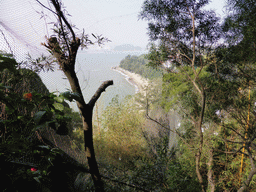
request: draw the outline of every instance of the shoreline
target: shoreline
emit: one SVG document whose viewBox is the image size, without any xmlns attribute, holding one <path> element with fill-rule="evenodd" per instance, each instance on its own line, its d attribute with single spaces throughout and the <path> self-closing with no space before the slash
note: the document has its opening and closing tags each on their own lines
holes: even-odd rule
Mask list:
<svg viewBox="0 0 256 192">
<path fill-rule="evenodd" d="M 146 86 L 147 87 L 149 83 L 149 81 L 148 80 L 144 78 L 140 75 L 135 73 L 129 72 L 129 71 L 122 68 L 118 66 L 114 67 L 111 68 L 111 69 L 117 72 L 118 72 L 124 76 L 125 76 L 125 78 L 129 83 L 135 87 L 135 94 L 138 93 L 143 93 Z"/>
</svg>

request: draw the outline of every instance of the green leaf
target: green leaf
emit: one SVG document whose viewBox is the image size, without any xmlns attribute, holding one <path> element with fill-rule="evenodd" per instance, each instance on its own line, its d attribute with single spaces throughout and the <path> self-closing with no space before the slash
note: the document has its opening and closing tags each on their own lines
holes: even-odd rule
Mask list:
<svg viewBox="0 0 256 192">
<path fill-rule="evenodd" d="M 76 93 L 72 93 L 71 98 L 77 101 L 81 102 L 81 97 L 79 93 L 75 92 Z"/>
<path fill-rule="evenodd" d="M 57 154 L 61 154 L 61 150 L 58 148 L 52 148 L 51 151 L 52 152 L 55 154 L 56 153 Z"/>
<path fill-rule="evenodd" d="M 73 93 L 69 91 L 67 91 L 60 94 L 60 98 L 61 96 L 70 101 L 71 103 L 73 100 L 73 99 L 77 101 L 81 101 L 81 97 L 80 94 L 75 92 Z"/>
<path fill-rule="evenodd" d="M 39 112 L 35 113 L 34 118 L 35 123 L 37 123 L 38 124 L 46 112 L 47 111 L 37 111 Z"/>
<path fill-rule="evenodd" d="M 58 96 L 60 97 L 56 97 L 53 99 L 60 103 L 62 103 L 64 101 L 64 97 L 62 96 Z"/>
<path fill-rule="evenodd" d="M 42 177 L 40 176 L 38 177 L 32 177 L 39 183 L 41 183 L 40 178 Z"/>
<path fill-rule="evenodd" d="M 53 105 L 55 108 L 56 109 L 60 111 L 63 111 L 64 110 L 64 106 L 60 103 L 54 103 Z"/>
<path fill-rule="evenodd" d="M 36 126 L 33 130 L 34 131 L 38 130 L 45 127 L 46 125 L 46 123 L 42 123 L 44 124 L 40 124 Z"/>
<path fill-rule="evenodd" d="M 50 150 L 50 147 L 45 145 L 38 145 L 37 147 L 44 149 L 46 149 Z"/>
<path fill-rule="evenodd" d="M 62 93 L 59 95 L 70 101 L 70 103 L 73 99 L 71 97 L 71 92 L 69 91 L 67 91 Z"/>
</svg>

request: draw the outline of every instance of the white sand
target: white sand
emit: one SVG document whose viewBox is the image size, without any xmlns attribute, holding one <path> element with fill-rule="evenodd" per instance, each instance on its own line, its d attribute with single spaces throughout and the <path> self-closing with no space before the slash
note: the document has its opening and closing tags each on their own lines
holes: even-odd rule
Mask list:
<svg viewBox="0 0 256 192">
<path fill-rule="evenodd" d="M 145 78 L 144 79 L 141 75 L 133 73 L 132 73 L 124 69 L 119 67 L 119 66 L 115 67 L 111 67 L 113 68 L 111 69 L 121 73 L 122 74 L 127 77 L 128 78 L 126 78 L 128 82 L 135 86 L 136 90 L 136 94 L 137 92 L 144 93 L 145 93 L 145 90 L 149 83 L 149 80 Z"/>
</svg>

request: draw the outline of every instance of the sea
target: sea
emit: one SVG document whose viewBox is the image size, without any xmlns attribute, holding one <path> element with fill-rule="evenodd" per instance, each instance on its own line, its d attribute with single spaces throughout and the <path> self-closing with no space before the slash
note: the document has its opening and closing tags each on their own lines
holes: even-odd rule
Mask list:
<svg viewBox="0 0 256 192">
<path fill-rule="evenodd" d="M 120 103 L 126 96 L 130 95 L 134 95 L 136 92 L 136 87 L 127 80 L 127 77 L 120 73 L 111 69 L 112 67 L 119 66 L 120 62 L 128 55 L 137 55 L 146 54 L 146 51 L 84 51 L 78 53 L 77 58 L 75 71 L 76 71 L 85 101 L 88 102 L 99 87 L 104 81 L 109 80 L 113 80 L 114 85 L 108 87 L 97 102 L 96 104 L 98 109 L 102 110 L 109 105 L 112 99 L 118 95 Z M 56 92 L 56 94 L 66 91 L 70 90 L 70 85 L 64 74 L 61 70 L 56 70 L 53 72 L 42 72 L 39 74 L 42 80 L 49 90 L 51 92 Z M 68 102 L 71 107 L 74 111 L 78 111 L 77 107 L 75 102 Z"/>
</svg>

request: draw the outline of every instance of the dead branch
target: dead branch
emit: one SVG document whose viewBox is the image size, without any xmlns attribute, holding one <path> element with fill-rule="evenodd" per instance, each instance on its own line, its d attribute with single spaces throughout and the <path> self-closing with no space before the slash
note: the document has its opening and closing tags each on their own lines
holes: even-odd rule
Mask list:
<svg viewBox="0 0 256 192">
<path fill-rule="evenodd" d="M 108 86 L 113 85 L 113 80 L 109 80 L 102 83 L 102 84 L 95 93 L 92 97 L 88 104 L 90 107 L 94 107 L 94 106 L 96 102 L 100 96 L 105 90 Z"/>
<path fill-rule="evenodd" d="M 225 151 L 217 149 L 213 149 L 216 151 L 217 151 L 227 154 L 235 154 L 240 153 L 245 155 L 248 156 L 248 154 L 241 152 L 241 150 L 243 147 L 244 146 L 240 147 L 238 150 L 232 151 Z"/>
</svg>

